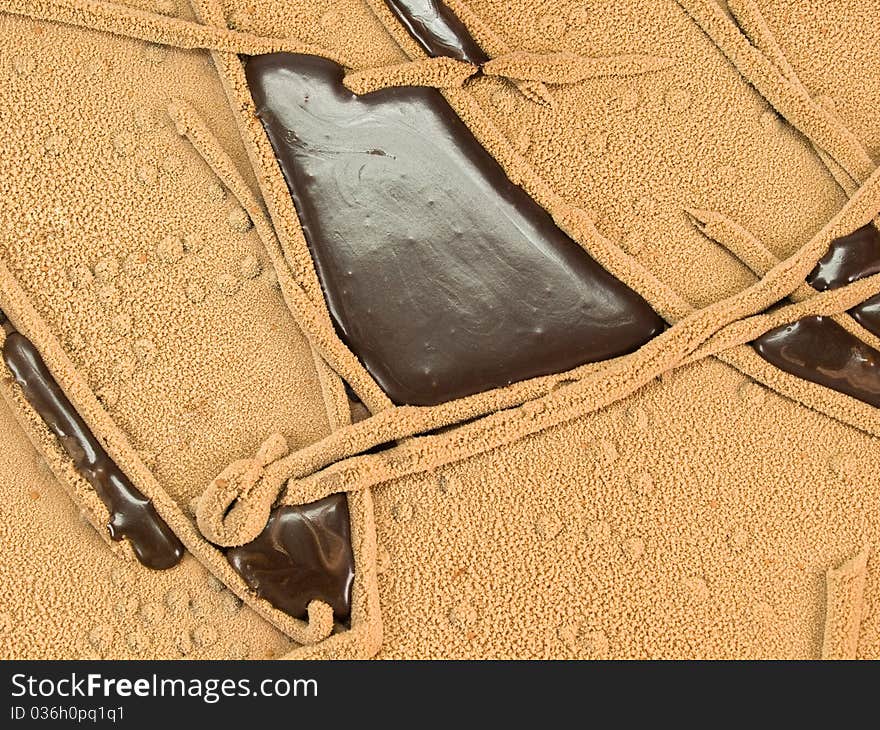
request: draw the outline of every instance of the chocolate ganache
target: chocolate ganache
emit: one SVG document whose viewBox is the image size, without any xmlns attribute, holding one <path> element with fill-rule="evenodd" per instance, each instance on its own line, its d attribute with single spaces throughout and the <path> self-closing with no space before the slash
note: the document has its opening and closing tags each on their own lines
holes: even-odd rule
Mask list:
<svg viewBox="0 0 880 730">
<path fill-rule="evenodd" d="M 880 408 L 880 352 L 866 344 L 829 318 L 816 316 L 803 319 L 767 332 L 753 343 L 760 356 L 787 372 L 854 397 Z M 819 291 L 837 288 L 880 272 L 880 236 L 875 226 L 869 224 L 833 241 L 828 250 L 808 277 L 807 282 Z M 880 336 L 880 294 L 850 310 L 850 314 L 871 332 Z"/>
<path fill-rule="evenodd" d="M 76 469 L 92 486 L 111 514 L 108 530 L 114 540 L 128 539 L 135 555 L 145 566 L 155 569 L 167 569 L 177 564 L 183 556 L 184 548 L 180 541 L 156 512 L 152 502 L 139 492 L 112 460 L 75 409 L 49 371 L 39 353 L 30 341 L 17 331 L 7 335 L 3 348 L 3 358 L 26 399 L 57 438 L 62 448 L 72 460 Z"/>
<path fill-rule="evenodd" d="M 825 256 L 821 259 L 806 281 L 818 290 L 834 289 L 880 272 L 880 232 L 874 224 L 870 223 L 858 229 L 851 234 L 834 240 Z M 850 313 L 859 323 L 874 334 L 880 337 L 880 295 L 875 295 L 852 309 Z"/>
<path fill-rule="evenodd" d="M 465 26 L 446 4 L 439 0 L 385 0 L 388 7 L 410 34 L 419 44 L 427 54 L 433 57 L 446 56 L 477 65 L 484 63 L 489 59 L 470 34 Z"/>
<path fill-rule="evenodd" d="M 603 269 L 519 187 L 514 185 L 436 90 L 427 88 L 389 88 L 358 97 L 342 86 L 343 68 L 323 58 L 293 54 L 273 54 L 248 58 L 245 69 L 250 90 L 294 202 L 336 328 L 373 377 L 395 403 L 426 406 L 632 352 L 663 330 L 664 323 L 642 298 Z"/>
<path fill-rule="evenodd" d="M 294 617 L 306 618 L 308 604 L 313 600 L 321 600 L 331 605 L 336 619 L 345 620 L 350 612 L 354 564 L 346 495 L 332 495 L 313 503 L 300 506 L 282 506 L 275 509 L 262 533 L 249 544 L 227 550 L 227 558 L 232 566 L 255 592 L 274 606 Z"/>
</svg>

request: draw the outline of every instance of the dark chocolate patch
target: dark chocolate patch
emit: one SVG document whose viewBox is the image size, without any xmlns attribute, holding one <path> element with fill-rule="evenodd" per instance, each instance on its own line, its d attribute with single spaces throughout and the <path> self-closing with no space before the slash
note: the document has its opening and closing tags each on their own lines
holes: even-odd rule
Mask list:
<svg viewBox="0 0 880 730">
<path fill-rule="evenodd" d="M 3 359 L 22 391 L 25 398 L 54 434 L 80 474 L 90 483 L 111 514 L 108 530 L 114 540 L 128 539 L 137 558 L 146 566 L 155 569 L 165 569 L 175 566 L 183 556 L 184 548 L 180 541 L 156 512 L 150 500 L 139 492 L 111 459 L 67 398 L 49 371 L 39 353 L 29 340 L 16 331 L 7 336 L 3 349 Z"/>
<path fill-rule="evenodd" d="M 783 370 L 807 380 L 839 391 L 876 407 L 880 407 L 880 352 L 868 346 L 832 320 L 824 317 L 812 316 L 767 332 L 754 342 L 755 349 L 761 357 Z"/>
<path fill-rule="evenodd" d="M 835 289 L 880 272 L 880 231 L 871 223 L 858 229 L 849 235 L 835 239 L 831 244 L 827 253 L 818 263 L 807 279 L 808 283 L 818 290 Z M 880 294 L 851 309 L 850 314 L 863 326 L 875 335 L 880 336 Z"/>
<path fill-rule="evenodd" d="M 313 600 L 321 600 L 331 605 L 336 619 L 343 620 L 350 614 L 354 564 L 346 495 L 336 494 L 310 504 L 299 506 L 283 506 L 275 509 L 262 533 L 247 545 L 230 549 L 226 553 L 229 562 L 251 589 L 278 609 L 297 618 L 306 618 L 308 604 Z"/>
<path fill-rule="evenodd" d="M 838 288 L 874 274 L 880 273 L 880 231 L 872 224 L 868 224 L 848 235 L 833 240 L 827 251 L 807 278 L 807 282 L 814 288 L 820 291 Z"/>
<path fill-rule="evenodd" d="M 442 0 L 385 0 L 388 7 L 410 34 L 428 55 L 433 57 L 446 56 L 467 62 L 478 66 L 489 60 L 488 55 L 478 45 L 462 22 Z"/>
<path fill-rule="evenodd" d="M 397 404 L 433 405 L 515 382 L 632 352 L 663 330 L 664 323 L 639 295 L 609 274 L 552 222 L 551 217 L 507 177 L 436 90 L 426 88 L 392 88 L 357 97 L 342 86 L 342 69 L 331 61 L 304 55 L 274 54 L 247 59 L 246 71 L 251 93 L 292 195 L 334 323 L 344 339 L 388 396 Z"/>
<path fill-rule="evenodd" d="M 849 311 L 853 318 L 869 331 L 880 338 L 880 295 L 876 295 Z"/>
</svg>

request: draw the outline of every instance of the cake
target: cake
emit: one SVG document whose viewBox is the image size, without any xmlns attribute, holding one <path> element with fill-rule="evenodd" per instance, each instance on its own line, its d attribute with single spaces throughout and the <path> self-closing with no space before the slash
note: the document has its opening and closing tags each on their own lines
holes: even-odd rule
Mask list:
<svg viewBox="0 0 880 730">
<path fill-rule="evenodd" d="M 880 509 L 880 171 L 880 8 L 871 0 L 834 4 L 788 0 L 631 0 L 614 3 L 471 0 L 51 0 L 0 0 L 1 219 L 0 274 L 4 366 L 0 474 L 0 633 L 2 658 L 562 658 L 878 658 L 880 616 L 871 611 Z"/>
</svg>

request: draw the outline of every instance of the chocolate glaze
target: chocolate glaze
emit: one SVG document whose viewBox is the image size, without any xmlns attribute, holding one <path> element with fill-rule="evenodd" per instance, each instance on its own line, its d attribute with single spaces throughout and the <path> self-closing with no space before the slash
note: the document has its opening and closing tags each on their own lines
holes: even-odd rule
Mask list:
<svg viewBox="0 0 880 730">
<path fill-rule="evenodd" d="M 114 540 L 128 539 L 137 558 L 146 566 L 155 569 L 165 569 L 175 566 L 183 556 L 183 545 L 156 512 L 151 502 L 138 491 L 110 458 L 63 392 L 49 371 L 39 353 L 29 340 L 16 331 L 7 336 L 3 349 L 3 358 L 27 400 L 57 438 L 79 472 L 92 486 L 111 514 L 108 530 Z"/>
<path fill-rule="evenodd" d="M 250 89 L 296 206 L 334 322 L 341 335 L 389 397 L 398 404 L 432 405 L 525 379 L 632 352 L 664 329 L 664 323 L 642 298 L 604 270 L 520 188 L 512 183 L 436 90 L 425 88 L 392 88 L 357 97 L 342 86 L 342 69 L 333 62 L 306 55 L 273 54 L 247 59 L 246 72 Z"/>
<path fill-rule="evenodd" d="M 834 289 L 880 272 L 880 231 L 871 223 L 858 229 L 851 234 L 834 240 L 825 256 L 821 259 L 806 281 L 819 290 Z M 850 314 L 863 326 L 876 335 L 880 337 L 880 294 L 850 310 Z"/>
<path fill-rule="evenodd" d="M 830 319 L 823 317 L 809 317 L 767 333 L 753 343 L 759 355 L 782 370 L 850 395 L 880 408 L 880 352 L 867 345 Z M 827 251 L 807 278 L 807 282 L 818 291 L 835 289 L 880 272 L 880 233 L 873 224 L 868 224 L 848 235 L 833 240 Z M 850 314 L 868 330 L 880 336 L 880 294 L 850 310 Z"/>
<path fill-rule="evenodd" d="M 880 231 L 872 224 L 868 224 L 848 235 L 833 240 L 827 251 L 807 278 L 807 282 L 814 288 L 820 291 L 837 288 L 874 274 L 880 273 Z"/>
<path fill-rule="evenodd" d="M 479 66 L 490 59 L 476 42 L 463 24 L 447 5 L 440 0 L 385 0 L 386 4 L 426 53 L 432 57 L 447 56 Z"/>
<path fill-rule="evenodd" d="M 350 614 L 354 564 L 346 495 L 336 494 L 310 504 L 299 506 L 283 506 L 274 510 L 263 532 L 249 544 L 227 550 L 227 559 L 252 590 L 277 608 L 294 617 L 305 619 L 309 602 L 318 599 L 330 604 L 337 619 L 344 620 Z"/>
<path fill-rule="evenodd" d="M 880 337 L 880 294 L 878 294 L 852 309 L 850 313 L 861 325 L 874 334 Z"/>
<path fill-rule="evenodd" d="M 880 407 L 880 352 L 862 342 L 832 320 L 824 317 L 812 316 L 767 332 L 754 342 L 755 349 L 764 359 L 783 370 L 805 379 L 847 394 L 876 407 Z"/>
</svg>

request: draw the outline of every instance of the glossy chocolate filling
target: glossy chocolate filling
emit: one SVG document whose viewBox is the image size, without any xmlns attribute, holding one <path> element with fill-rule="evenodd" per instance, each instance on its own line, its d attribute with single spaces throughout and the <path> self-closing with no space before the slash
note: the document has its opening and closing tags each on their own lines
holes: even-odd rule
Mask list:
<svg viewBox="0 0 880 730">
<path fill-rule="evenodd" d="M 332 495 L 316 502 L 300 506 L 283 506 L 275 509 L 262 533 L 249 544 L 228 550 L 226 554 L 231 565 L 256 593 L 277 608 L 294 617 L 306 618 L 308 604 L 313 600 L 321 600 L 329 604 L 338 620 L 347 619 L 351 609 L 351 592 L 354 575 L 354 559 L 352 550 L 348 507 L 345 495 Z"/>
<path fill-rule="evenodd" d="M 446 56 L 477 65 L 484 63 L 490 59 L 472 37 L 467 29 L 449 7 L 440 0 L 385 0 L 387 6 L 427 54 L 432 57 Z"/>
<path fill-rule="evenodd" d="M 247 59 L 246 72 L 250 90 L 296 207 L 333 320 L 341 336 L 394 403 L 427 406 L 632 352 L 663 330 L 664 323 L 640 296 L 608 273 L 552 222 L 551 217 L 507 177 L 436 90 L 427 88 L 388 88 L 358 98 L 342 85 L 343 69 L 331 61 L 306 55 L 274 54 Z"/>
<path fill-rule="evenodd" d="M 182 559 L 184 546 L 157 513 L 150 500 L 138 491 L 111 459 L 60 388 L 32 343 L 18 332 L 12 332 L 7 336 L 3 349 L 3 359 L 22 391 L 25 398 L 58 439 L 61 446 L 73 462 L 76 469 L 92 486 L 111 514 L 108 530 L 114 540 L 128 539 L 136 556 L 145 566 L 155 569 L 170 569 Z"/>
<path fill-rule="evenodd" d="M 768 332 L 753 343 L 759 355 L 782 370 L 849 395 L 880 408 L 880 352 L 864 343 L 832 320 L 824 317 L 809 317 Z M 880 272 L 880 233 L 870 224 L 832 242 L 828 251 L 807 278 L 809 284 L 820 291 L 838 288 Z M 850 310 L 850 314 L 868 330 L 880 336 L 880 294 Z"/>
<path fill-rule="evenodd" d="M 875 274 L 880 273 L 880 232 L 874 224 L 868 224 L 858 229 L 851 234 L 834 240 L 825 256 L 821 259 L 806 281 L 819 291 L 837 288 Z M 880 295 L 876 295 L 849 311 L 853 318 L 875 335 L 880 336 Z"/>
<path fill-rule="evenodd" d="M 772 330 L 754 342 L 755 349 L 764 359 L 789 373 L 849 395 L 876 407 L 880 407 L 880 352 L 860 341 L 831 319 L 815 316 L 805 318 L 791 324 Z"/>
<path fill-rule="evenodd" d="M 807 282 L 814 288 L 820 291 L 838 288 L 874 274 L 880 273 L 880 231 L 872 224 L 868 224 L 848 235 L 833 240 L 827 251 L 807 278 Z"/>
</svg>

